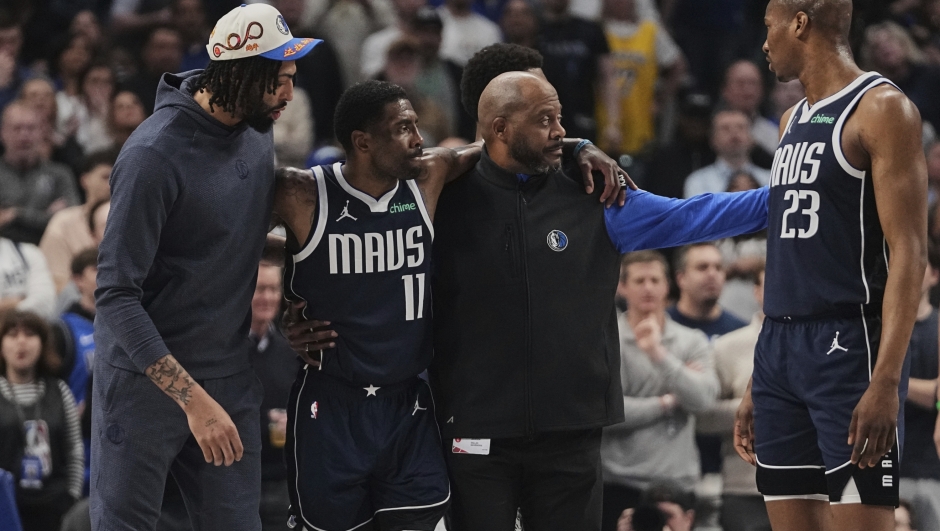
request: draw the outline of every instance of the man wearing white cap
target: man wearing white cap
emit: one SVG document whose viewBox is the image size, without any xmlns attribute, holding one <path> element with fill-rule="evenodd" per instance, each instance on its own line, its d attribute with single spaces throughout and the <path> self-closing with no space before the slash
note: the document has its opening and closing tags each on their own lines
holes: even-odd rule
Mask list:
<svg viewBox="0 0 940 531">
<path fill-rule="evenodd" d="M 206 45 L 212 60 L 206 70 L 162 76 L 154 112 L 127 141 L 113 169 L 111 214 L 100 249 L 95 331 L 97 350 L 92 407 L 91 517 L 95 531 L 155 529 L 168 472 L 178 480 L 194 530 L 260 530 L 260 429 L 258 420 L 262 389 L 249 364 L 250 306 L 274 195 L 274 153 L 271 127 L 292 97 L 295 62 L 321 41 L 293 38 L 279 11 L 265 4 L 237 7 L 219 20 Z"/>
</svg>

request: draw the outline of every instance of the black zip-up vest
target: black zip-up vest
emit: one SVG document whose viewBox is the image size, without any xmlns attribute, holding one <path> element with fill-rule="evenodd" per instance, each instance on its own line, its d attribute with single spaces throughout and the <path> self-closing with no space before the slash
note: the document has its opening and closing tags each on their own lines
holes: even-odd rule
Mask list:
<svg viewBox="0 0 940 531">
<path fill-rule="evenodd" d="M 435 356 L 429 369 L 439 422 L 445 437 L 505 438 L 551 431 L 597 428 L 623 421 L 619 347 L 614 300 L 619 271 L 619 254 L 606 232 L 603 205 L 598 202 L 603 182 L 588 196 L 581 183 L 561 171 L 548 175 L 536 175 L 521 184 L 517 176 L 497 166 L 485 152 L 473 172 L 444 188 L 435 215 L 434 274 L 433 279 Z"/>
</svg>

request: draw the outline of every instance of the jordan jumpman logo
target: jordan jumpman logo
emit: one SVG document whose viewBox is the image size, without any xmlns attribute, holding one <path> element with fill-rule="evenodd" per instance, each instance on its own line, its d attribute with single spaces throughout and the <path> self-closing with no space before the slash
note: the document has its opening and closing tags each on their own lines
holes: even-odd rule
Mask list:
<svg viewBox="0 0 940 531">
<path fill-rule="evenodd" d="M 826 353 L 829 355 L 836 350 L 841 350 L 847 353 L 848 349 L 841 346 L 838 342 L 839 332 L 837 331 L 835 336 L 833 339 L 830 350 Z"/>
<path fill-rule="evenodd" d="M 424 407 L 420 407 L 418 398 L 416 401 L 412 415 L 413 416 L 420 410 L 425 410 L 428 408 Z"/>
<path fill-rule="evenodd" d="M 349 206 L 349 200 L 347 200 L 345 206 L 341 212 L 341 213 L 340 217 L 335 221 L 338 222 L 347 217 L 355 221 L 358 219 L 349 214 L 348 210 Z"/>
</svg>

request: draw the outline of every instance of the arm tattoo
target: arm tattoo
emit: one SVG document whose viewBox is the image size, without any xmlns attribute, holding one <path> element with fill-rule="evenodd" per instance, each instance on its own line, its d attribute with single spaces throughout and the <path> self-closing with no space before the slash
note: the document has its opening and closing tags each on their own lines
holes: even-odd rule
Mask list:
<svg viewBox="0 0 940 531">
<path fill-rule="evenodd" d="M 195 383 L 185 370 L 175 359 L 168 355 L 162 358 L 146 369 L 146 375 L 160 388 L 167 394 L 184 405 L 188 405 L 192 397 L 193 389 Z"/>
<path fill-rule="evenodd" d="M 218 422 L 217 421 L 215 418 L 211 418 L 206 422 L 205 426 L 208 427 Z"/>
<path fill-rule="evenodd" d="M 294 168 L 279 168 L 275 173 L 277 194 L 281 194 L 285 197 L 295 198 L 294 200 L 307 205 L 316 205 L 317 201 L 317 185 L 316 180 L 311 171 L 298 170 Z"/>
</svg>

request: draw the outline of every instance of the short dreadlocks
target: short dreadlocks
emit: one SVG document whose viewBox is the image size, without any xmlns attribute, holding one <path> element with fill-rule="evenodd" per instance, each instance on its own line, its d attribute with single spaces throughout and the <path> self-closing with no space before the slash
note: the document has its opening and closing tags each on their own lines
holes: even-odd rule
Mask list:
<svg viewBox="0 0 940 531">
<path fill-rule="evenodd" d="M 206 68 L 191 85 L 193 94 L 204 89 L 211 93 L 209 101 L 210 110 L 214 112 L 214 106 L 218 106 L 224 111 L 234 115 L 237 111 L 247 117 L 263 109 L 263 97 L 265 93 L 275 94 L 281 62 L 259 56 L 246 58 L 224 61 L 210 61 Z"/>
</svg>

